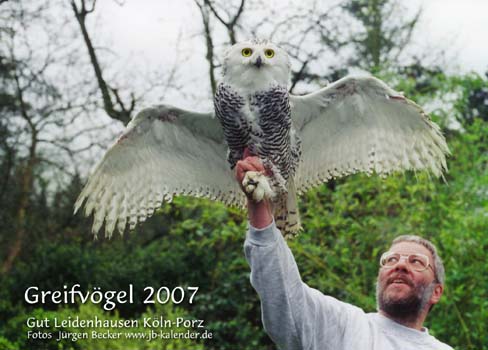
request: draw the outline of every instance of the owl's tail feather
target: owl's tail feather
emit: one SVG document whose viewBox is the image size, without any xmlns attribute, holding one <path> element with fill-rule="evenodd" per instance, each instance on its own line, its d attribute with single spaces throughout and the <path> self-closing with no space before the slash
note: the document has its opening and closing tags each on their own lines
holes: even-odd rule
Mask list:
<svg viewBox="0 0 488 350">
<path fill-rule="evenodd" d="M 289 178 L 287 185 L 287 192 L 281 193 L 277 196 L 276 202 L 274 204 L 274 215 L 276 224 L 286 239 L 291 239 L 297 236 L 302 229 L 299 214 L 296 190 L 293 178 Z"/>
</svg>

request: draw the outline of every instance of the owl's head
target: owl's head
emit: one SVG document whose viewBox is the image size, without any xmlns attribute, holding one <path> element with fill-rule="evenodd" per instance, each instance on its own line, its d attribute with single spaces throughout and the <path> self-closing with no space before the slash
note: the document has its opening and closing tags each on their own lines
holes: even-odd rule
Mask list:
<svg viewBox="0 0 488 350">
<path fill-rule="evenodd" d="M 290 73 L 290 61 L 287 53 L 282 49 L 276 45 L 268 41 L 256 40 L 252 40 L 234 44 L 227 52 L 224 59 L 223 68 L 223 81 L 239 88 L 252 91 L 265 89 L 271 85 L 287 86 Z"/>
</svg>

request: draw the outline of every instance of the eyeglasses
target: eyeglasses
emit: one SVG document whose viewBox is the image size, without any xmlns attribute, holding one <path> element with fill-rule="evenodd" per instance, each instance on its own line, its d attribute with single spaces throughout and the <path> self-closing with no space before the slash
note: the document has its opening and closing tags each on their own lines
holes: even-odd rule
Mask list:
<svg viewBox="0 0 488 350">
<path fill-rule="evenodd" d="M 391 268 L 395 267 L 398 262 L 403 258 L 406 262 L 409 267 L 414 270 L 420 272 L 425 270 L 430 267 L 434 271 L 431 265 L 430 265 L 428 256 L 421 254 L 402 254 L 394 252 L 386 252 L 381 255 L 380 261 L 380 266 L 386 268 Z"/>
</svg>

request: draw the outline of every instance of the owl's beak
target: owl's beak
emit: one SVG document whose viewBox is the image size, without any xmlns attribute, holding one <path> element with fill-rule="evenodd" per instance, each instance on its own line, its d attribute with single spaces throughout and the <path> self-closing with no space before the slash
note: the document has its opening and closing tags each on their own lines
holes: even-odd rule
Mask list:
<svg viewBox="0 0 488 350">
<path fill-rule="evenodd" d="M 262 64 L 262 60 L 260 56 L 258 56 L 258 57 L 254 64 L 257 68 L 260 68 Z"/>
</svg>

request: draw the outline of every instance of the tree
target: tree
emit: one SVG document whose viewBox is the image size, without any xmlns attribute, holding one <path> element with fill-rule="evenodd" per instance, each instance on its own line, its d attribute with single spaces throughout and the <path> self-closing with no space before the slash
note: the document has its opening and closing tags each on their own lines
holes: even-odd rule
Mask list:
<svg viewBox="0 0 488 350">
<path fill-rule="evenodd" d="M 410 43 L 413 31 L 420 18 L 421 12 L 420 8 L 412 18 L 406 18 L 400 15 L 406 9 L 396 0 L 351 0 L 342 6 L 362 27 L 361 31 L 353 33 L 350 37 L 350 41 L 355 51 L 355 54 L 350 63 L 377 74 L 385 65 L 393 65 L 397 64 L 400 55 Z"/>
<path fill-rule="evenodd" d="M 104 109 L 109 116 L 114 119 L 119 120 L 126 124 L 131 120 L 136 103 L 136 99 L 133 93 L 130 94 L 130 100 L 127 104 L 123 102 L 117 88 L 111 87 L 106 81 L 103 76 L 103 72 L 90 37 L 88 31 L 86 23 L 87 16 L 95 11 L 96 0 L 92 1 L 91 7 L 88 7 L 86 0 L 80 0 L 79 2 L 72 0 L 71 5 L 72 10 L 80 28 L 84 42 L 86 46 L 99 88 L 102 96 Z"/>
<path fill-rule="evenodd" d="M 55 6 L 57 18 L 49 17 L 48 2 L 5 2 L 0 5 L 0 181 L 0 245 L 3 261 L 20 236 L 20 249 L 8 273 L 0 277 L 0 348 L 60 348 L 58 343 L 29 343 L 21 329 L 30 315 L 55 316 L 77 315 L 135 319 L 152 314 L 136 295 L 135 304 L 123 304 L 115 314 L 108 315 L 93 307 L 61 307 L 48 303 L 40 310 L 25 304 L 21 298 L 27 286 L 37 285 L 43 290 L 54 290 L 65 284 L 79 283 L 86 288 L 96 285 L 105 290 L 123 290 L 130 282 L 140 291 L 146 286 L 200 286 L 194 304 L 181 304 L 172 314 L 169 307 L 154 312 L 203 320 L 215 336 L 204 344 L 158 343 L 158 347 L 205 347 L 211 349 L 275 349 L 262 327 L 259 300 L 249 283 L 249 269 L 241 252 L 246 224 L 244 213 L 213 202 L 189 198 L 177 198 L 170 204 L 165 204 L 147 223 L 122 237 L 94 240 L 88 231 L 89 221 L 72 214 L 72 205 L 85 180 L 78 172 L 80 161 L 85 168 L 92 160 L 82 159 L 113 135 L 99 127 L 116 125 L 120 129 L 125 121 L 115 118 L 118 112 L 128 111 L 135 95 L 135 109 L 147 101 L 136 85 L 124 90 L 123 78 L 115 79 L 112 73 L 118 58 L 108 58 L 95 40 L 100 31 L 91 27 L 95 2 L 76 0 L 78 14 L 86 11 L 83 21 L 106 88 L 100 87 L 87 43 L 71 2 L 63 7 Z M 290 246 L 296 256 L 303 280 L 323 292 L 371 311 L 375 309 L 373 290 L 378 267 L 377 258 L 395 235 L 413 232 L 430 238 L 437 244 L 446 265 L 447 275 L 446 295 L 428 320 L 430 332 L 453 346 L 470 350 L 486 348 L 484 322 L 487 318 L 487 279 L 480 271 L 486 270 L 488 187 L 487 161 L 486 78 L 474 74 L 450 77 L 443 72 L 443 67 L 426 68 L 423 59 L 412 64 L 388 70 L 388 80 L 422 106 L 435 100 L 437 108 L 431 115 L 437 122 L 457 118 L 458 128 L 444 129 L 453 155 L 448 161 L 447 185 L 441 181 L 430 181 L 423 175 L 405 174 L 384 179 L 355 175 L 307 193 L 300 203 L 305 230 Z M 359 54 L 349 44 L 349 35 L 365 28 L 351 27 L 351 32 L 344 30 L 344 8 L 317 1 L 302 3 L 285 2 L 272 9 L 262 0 L 246 0 L 238 19 L 232 24 L 242 2 L 238 0 L 230 4 L 215 0 L 197 2 L 206 8 L 211 31 L 213 72 L 218 73 L 221 53 L 232 41 L 266 34 L 290 53 L 293 64 L 292 89 L 299 92 L 308 91 L 344 74 L 332 60 L 338 55 L 340 67 L 347 66 Z M 48 26 L 60 18 L 59 12 L 70 17 L 63 28 L 75 29 L 77 35 L 66 40 L 59 28 Z M 384 68 L 397 51 L 394 47 L 388 55 L 380 49 L 380 68 Z M 97 348 L 97 344 L 80 342 L 60 345 L 66 348 Z M 170 70 L 165 72 L 164 87 L 176 86 Z M 102 89 L 106 90 L 115 114 L 108 113 Z M 121 342 L 100 346 L 128 348 L 140 345 Z M 357 64 L 367 68 L 370 58 Z M 391 18 L 393 26 L 405 20 Z M 207 38 L 201 36 L 202 43 L 206 48 Z"/>
<path fill-rule="evenodd" d="M 232 45 L 236 44 L 237 26 L 239 21 L 244 11 L 245 5 L 245 0 L 240 0 L 240 4 L 236 8 L 235 13 L 231 14 L 227 11 L 228 20 L 223 19 L 222 14 L 218 12 L 217 6 L 225 10 L 227 8 L 215 3 L 214 1 L 206 0 L 203 1 L 193 0 L 199 9 L 201 14 L 207 51 L 206 58 L 209 65 L 209 76 L 212 95 L 215 94 L 217 84 L 216 77 L 216 71 L 217 67 L 216 58 L 214 52 L 214 41 L 211 24 L 211 18 L 213 17 L 216 19 L 226 28 L 229 39 L 229 44 Z"/>
<path fill-rule="evenodd" d="M 90 15 L 94 14 L 96 7 L 96 0 L 71 0 L 69 5 L 78 25 L 93 69 L 97 84 L 103 103 L 103 109 L 110 118 L 120 121 L 125 125 L 134 117 L 134 112 L 144 104 L 145 92 L 136 94 L 137 88 L 132 87 L 126 91 L 121 91 L 121 87 L 116 87 L 116 83 L 109 83 L 105 77 L 103 68 L 89 32 L 87 21 Z M 156 74 L 156 78 L 142 77 L 146 82 L 145 91 L 155 89 L 162 86 L 160 100 L 164 97 L 165 92 L 169 89 L 178 87 L 174 80 L 177 68 L 176 65 L 166 71 Z M 162 84 L 157 82 L 165 82 Z"/>
<path fill-rule="evenodd" d="M 63 174 L 71 177 L 75 170 L 74 156 L 90 148 L 95 144 L 89 142 L 82 146 L 75 146 L 79 137 L 83 137 L 105 126 L 100 124 L 85 128 L 77 129 L 73 127 L 90 107 L 89 97 L 79 96 L 79 81 L 73 80 L 70 85 L 60 78 L 59 70 L 69 54 L 66 46 L 58 40 L 57 33 L 48 29 L 49 17 L 49 3 L 35 4 L 21 4 L 19 6 L 4 5 L 1 27 L 2 43 L 0 48 L 1 64 L 8 69 L 2 71 L 3 88 L 1 95 L 1 106 L 4 117 L 0 123 L 1 131 L 5 136 L 2 140 L 2 168 L 6 176 L 2 178 L 2 194 L 8 189 L 14 187 L 15 191 L 10 190 L 10 195 L 14 194 L 14 198 L 2 197 L 9 216 L 13 217 L 12 223 L 13 227 L 7 227 L 3 233 L 6 256 L 2 262 L 1 273 L 7 273 L 21 252 L 31 226 L 28 212 L 39 183 L 44 175 Z M 71 167 L 66 166 L 67 160 L 71 160 Z M 31 36 L 35 30 L 39 37 Z"/>
</svg>

